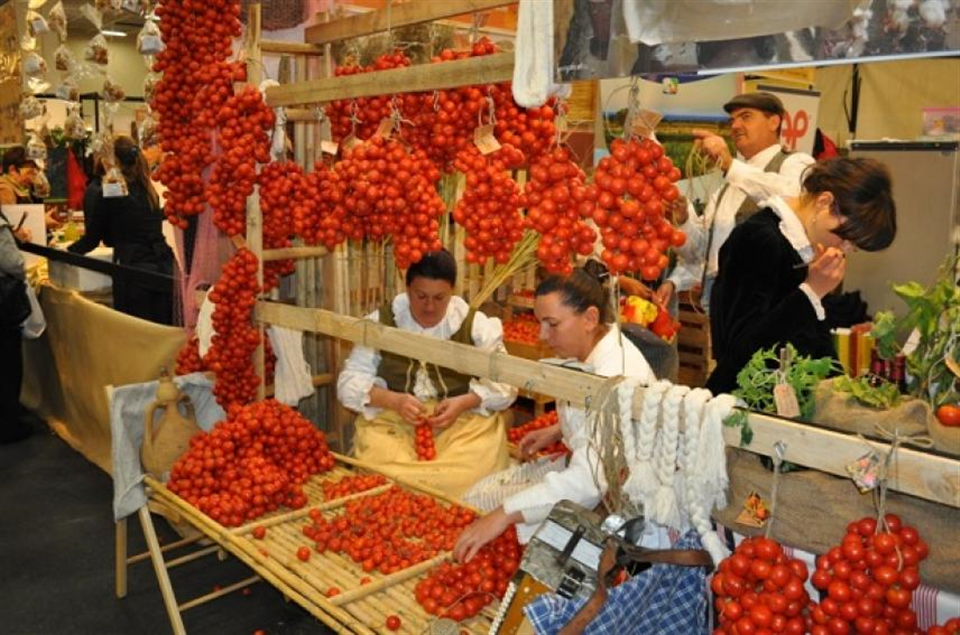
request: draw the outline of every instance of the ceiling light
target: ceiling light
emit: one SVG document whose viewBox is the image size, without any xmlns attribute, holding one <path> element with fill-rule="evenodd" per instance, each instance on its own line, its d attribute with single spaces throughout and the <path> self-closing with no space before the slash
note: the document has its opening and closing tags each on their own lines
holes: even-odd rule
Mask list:
<svg viewBox="0 0 960 635">
<path fill-rule="evenodd" d="M 106 36 L 123 37 L 127 35 L 124 31 L 108 30 L 102 30 L 101 33 Z"/>
</svg>

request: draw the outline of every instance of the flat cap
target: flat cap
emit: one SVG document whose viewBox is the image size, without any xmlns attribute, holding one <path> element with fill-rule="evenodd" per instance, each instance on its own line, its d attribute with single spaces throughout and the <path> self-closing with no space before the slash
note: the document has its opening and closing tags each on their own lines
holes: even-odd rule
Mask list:
<svg viewBox="0 0 960 635">
<path fill-rule="evenodd" d="M 786 113 L 783 103 L 776 95 L 766 92 L 753 92 L 737 95 L 722 107 L 728 113 L 732 113 L 734 110 L 742 108 L 753 108 L 771 114 L 782 116 Z"/>
</svg>

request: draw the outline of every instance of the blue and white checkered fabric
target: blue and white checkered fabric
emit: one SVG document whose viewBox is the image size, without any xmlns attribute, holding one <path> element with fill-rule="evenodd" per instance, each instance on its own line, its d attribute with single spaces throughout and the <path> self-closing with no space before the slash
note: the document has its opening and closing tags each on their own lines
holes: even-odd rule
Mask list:
<svg viewBox="0 0 960 635">
<path fill-rule="evenodd" d="M 706 571 L 701 567 L 687 567 L 675 565 L 658 564 L 610 590 L 607 601 L 601 611 L 591 622 L 585 631 L 585 635 L 628 635 L 632 633 L 667 635 L 705 635 L 708 631 Z M 571 601 L 552 594 L 545 594 L 524 607 L 524 612 L 539 635 L 553 635 L 569 622 L 583 605 L 584 600 Z M 678 549 L 701 549 L 700 536 L 692 529 L 674 547 Z"/>
</svg>

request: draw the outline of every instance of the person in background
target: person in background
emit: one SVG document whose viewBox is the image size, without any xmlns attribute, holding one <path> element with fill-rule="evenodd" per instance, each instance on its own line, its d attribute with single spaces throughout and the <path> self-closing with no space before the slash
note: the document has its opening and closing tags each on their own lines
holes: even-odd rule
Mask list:
<svg viewBox="0 0 960 635">
<path fill-rule="evenodd" d="M 614 327 L 615 314 L 605 284 L 609 277 L 604 267 L 596 261 L 589 261 L 568 276 L 551 276 L 540 283 L 535 292 L 535 315 L 541 326 L 540 338 L 552 348 L 558 357 L 576 360 L 586 365 L 588 371 L 603 377 L 625 375 L 648 385 L 656 379 L 649 365 L 639 350 Z M 584 408 L 562 401 L 558 403 L 559 424 L 529 433 L 520 441 L 520 448 L 525 457 L 534 457 L 542 449 L 562 439 L 572 453 L 566 466 L 555 462 L 556 469 L 547 472 L 540 480 L 505 497 L 499 505 L 464 530 L 455 545 L 454 555 L 459 562 L 468 561 L 485 545 L 513 525 L 517 525 L 520 542 L 527 542 L 537 527 L 548 515 L 554 504 L 565 499 L 591 509 L 599 503 L 606 485 L 594 481 L 599 458 L 587 428 Z"/>
<path fill-rule="evenodd" d="M 801 174 L 815 161 L 811 156 L 800 152 L 788 152 L 781 146 L 780 135 L 786 111 L 780 99 L 771 93 L 755 92 L 736 96 L 723 107 L 731 116 L 730 127 L 738 157 L 732 156 L 725 140 L 720 136 L 704 130 L 693 130 L 705 154 L 718 164 L 724 175 L 724 185 L 711 196 L 703 216 L 698 218 L 689 211 L 690 207 L 678 206 L 675 212 L 675 221 L 687 235 L 687 244 L 679 255 L 677 265 L 656 292 L 660 304 L 668 306 L 676 291 L 687 291 L 701 285 L 701 304 L 709 311 L 710 292 L 718 270 L 718 256 L 720 249 L 734 228 L 759 210 L 770 196 L 797 196 L 800 191 Z"/>
<path fill-rule="evenodd" d="M 768 206 L 734 229 L 719 254 L 719 274 L 711 296 L 712 346 L 718 364 L 705 385 L 715 394 L 735 389 L 737 374 L 757 350 L 792 342 L 799 354 L 815 357 L 836 357 L 821 300 L 843 281 L 847 255 L 856 250 L 875 251 L 889 247 L 896 234 L 896 213 L 889 172 L 881 162 L 866 158 L 837 158 L 810 167 L 803 180 L 803 191 L 798 197 L 770 198 Z"/>
<path fill-rule="evenodd" d="M 473 377 L 446 368 L 361 346 L 355 346 L 338 377 L 337 394 L 343 406 L 359 413 L 355 425 L 354 454 L 358 459 L 371 463 L 390 476 L 400 476 L 435 488 L 456 499 L 478 480 L 507 467 L 509 458 L 503 412 L 513 403 L 518 392 L 511 386 Z M 488 351 L 505 352 L 501 322 L 473 309 L 461 298 L 453 294 L 458 268 L 451 254 L 445 250 L 427 253 L 406 271 L 406 291 L 367 316 L 368 320 L 406 331 L 469 345 Z M 434 435 L 435 456 L 428 460 L 417 460 L 415 425 L 430 424 Z"/>
<path fill-rule="evenodd" d="M 23 375 L 23 357 L 20 325 L 10 328 L 0 327 L 0 386 L 0 443 L 4 444 L 17 442 L 30 436 L 31 428 L 25 419 L 25 412 L 19 400 Z M 0 214 L 0 276 L 10 276 L 21 280 L 25 278 L 24 260 L 13 236 L 13 229 L 6 217 Z"/>
<path fill-rule="evenodd" d="M 122 135 L 115 140 L 114 152 L 128 191 L 128 195 L 112 197 L 104 195 L 103 170 L 89 183 L 84 198 L 85 235 L 67 248 L 73 253 L 86 254 L 98 246 L 101 242 L 113 248 L 113 259 L 115 263 L 170 277 L 174 274 L 174 256 L 162 233 L 163 216 L 158 196 L 150 180 L 147 164 L 142 154 L 131 138 Z M 114 277 L 113 296 L 114 309 L 130 315 L 162 324 L 173 324 L 173 278 L 168 284 L 159 279 L 156 283 L 129 278 L 122 274 Z"/>
<path fill-rule="evenodd" d="M 8 205 L 29 204 L 34 202 L 30 189 L 37 170 L 37 163 L 27 158 L 25 149 L 21 146 L 16 146 L 6 150 L 3 154 L 2 163 L 2 169 L 3 173 L 0 177 L 0 205 Z M 32 237 L 27 228 L 13 228 L 16 238 L 22 242 L 29 242 Z"/>
</svg>

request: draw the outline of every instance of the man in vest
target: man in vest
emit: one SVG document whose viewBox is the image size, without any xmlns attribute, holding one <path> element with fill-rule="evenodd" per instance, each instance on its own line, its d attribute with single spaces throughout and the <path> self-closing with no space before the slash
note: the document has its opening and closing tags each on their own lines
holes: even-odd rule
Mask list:
<svg viewBox="0 0 960 635">
<path fill-rule="evenodd" d="M 739 156 L 732 156 L 725 140 L 719 135 L 698 128 L 693 131 L 705 153 L 720 167 L 724 175 L 724 185 L 711 196 L 703 216 L 699 217 L 681 209 L 675 219 L 687 236 L 689 248 L 678 254 L 677 265 L 656 293 L 665 306 L 676 291 L 685 291 L 701 285 L 701 303 L 708 312 L 710 293 L 717 275 L 719 250 L 735 227 L 761 208 L 763 203 L 771 196 L 799 196 L 802 174 L 815 160 L 806 153 L 785 151 L 780 144 L 780 135 L 785 109 L 780 99 L 771 93 L 757 92 L 736 96 L 723 106 L 731 118 L 731 133 Z"/>
</svg>

